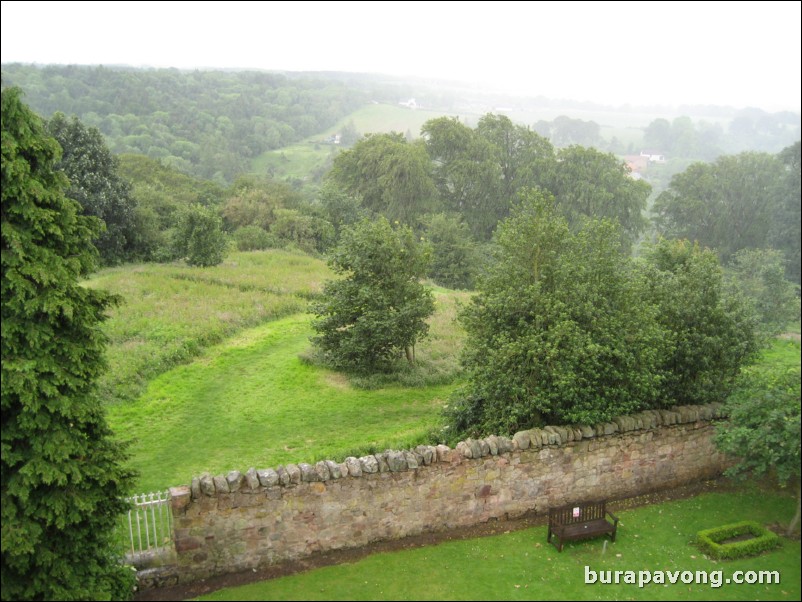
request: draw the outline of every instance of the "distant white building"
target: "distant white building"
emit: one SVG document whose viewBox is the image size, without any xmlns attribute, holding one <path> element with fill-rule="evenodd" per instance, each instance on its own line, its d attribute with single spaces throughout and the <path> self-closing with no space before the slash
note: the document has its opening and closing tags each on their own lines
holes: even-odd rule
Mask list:
<svg viewBox="0 0 802 602">
<path fill-rule="evenodd" d="M 664 163 L 666 160 L 665 156 L 657 151 L 647 150 L 643 150 L 639 153 L 641 157 L 646 157 L 649 162 Z"/>
<path fill-rule="evenodd" d="M 414 98 L 411 98 L 405 101 L 400 101 L 398 104 L 414 110 L 418 108 L 418 104 Z"/>
</svg>

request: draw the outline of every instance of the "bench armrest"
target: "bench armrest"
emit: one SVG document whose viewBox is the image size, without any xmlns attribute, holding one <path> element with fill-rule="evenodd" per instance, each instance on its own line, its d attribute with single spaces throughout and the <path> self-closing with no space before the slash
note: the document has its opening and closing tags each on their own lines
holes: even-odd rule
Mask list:
<svg viewBox="0 0 802 602">
<path fill-rule="evenodd" d="M 614 520 L 614 524 L 617 526 L 618 521 L 619 523 L 619 518 L 611 512 L 610 511 L 606 511 L 606 513 Z"/>
</svg>

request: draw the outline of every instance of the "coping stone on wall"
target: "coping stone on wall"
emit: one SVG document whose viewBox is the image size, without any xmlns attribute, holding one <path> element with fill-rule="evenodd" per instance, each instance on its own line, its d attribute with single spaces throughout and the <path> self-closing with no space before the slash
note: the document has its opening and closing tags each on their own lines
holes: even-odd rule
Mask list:
<svg viewBox="0 0 802 602">
<path fill-rule="evenodd" d="M 704 406 L 676 406 L 669 409 L 645 410 L 631 415 L 617 416 L 610 421 L 592 425 L 547 426 L 517 432 L 511 437 L 491 435 L 483 439 L 468 439 L 458 442 L 454 449 L 442 444 L 436 446 L 420 445 L 410 450 L 389 450 L 360 458 L 348 457 L 341 464 L 330 460 L 319 461 L 314 465 L 302 463 L 257 470 L 251 466 L 244 475 L 235 469 L 224 475 L 211 476 L 208 472 L 193 478 L 187 490 L 193 499 L 220 494 L 234 493 L 242 490 L 254 492 L 261 488 L 290 487 L 294 485 L 340 479 L 348 477 L 359 478 L 378 473 L 414 470 L 437 462 L 458 463 L 465 459 L 475 459 L 548 446 L 559 446 L 585 439 L 642 430 L 650 430 L 663 426 L 712 421 L 725 416 L 724 403 L 712 403 Z"/>
</svg>

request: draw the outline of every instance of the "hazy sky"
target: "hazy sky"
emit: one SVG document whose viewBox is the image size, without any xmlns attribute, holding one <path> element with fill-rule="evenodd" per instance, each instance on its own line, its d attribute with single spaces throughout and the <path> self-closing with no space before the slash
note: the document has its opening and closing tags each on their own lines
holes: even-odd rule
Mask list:
<svg viewBox="0 0 802 602">
<path fill-rule="evenodd" d="M 800 110 L 800 81 L 802 48 L 800 2 L 224 2 L 34 2 L 2 1 L 2 62 L 94 64 L 190 68 L 195 67 L 232 67 L 299 71 L 312 70 L 356 71 L 443 78 L 471 83 L 505 91 L 614 104 L 709 104 Z"/>
</svg>

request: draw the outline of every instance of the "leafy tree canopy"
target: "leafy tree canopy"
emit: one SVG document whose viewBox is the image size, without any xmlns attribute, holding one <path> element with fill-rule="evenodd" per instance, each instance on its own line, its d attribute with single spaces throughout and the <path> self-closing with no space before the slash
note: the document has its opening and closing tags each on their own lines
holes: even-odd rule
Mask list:
<svg viewBox="0 0 802 602">
<path fill-rule="evenodd" d="M 774 221 L 778 213 L 785 173 L 782 165 L 776 157 L 768 154 L 750 152 L 732 156 L 722 156 L 713 164 L 697 163 L 672 178 L 669 188 L 657 198 L 654 208 L 658 229 L 665 237 L 687 239 L 717 250 L 722 261 L 726 264 L 737 250 L 748 248 L 756 249 L 770 247 L 770 235 L 775 229 Z"/>
<path fill-rule="evenodd" d="M 413 362 L 413 347 L 428 331 L 426 320 L 435 310 L 432 292 L 420 283 L 419 279 L 425 275 L 429 257 L 427 250 L 418 243 L 409 227 L 399 225 L 395 230 L 384 217 L 373 221 L 365 220 L 343 233 L 340 243 L 331 253 L 329 264 L 343 278 L 326 282 L 321 300 L 312 304 L 311 309 L 316 317 L 313 327 L 317 334 L 312 340 L 328 362 L 335 367 L 359 373 L 370 373 L 389 369 L 400 351 L 406 351 L 408 360 Z"/>
<path fill-rule="evenodd" d="M 203 267 L 218 265 L 223 261 L 227 248 L 227 242 L 225 234 L 222 229 L 222 220 L 213 209 L 197 204 L 185 209 L 180 218 L 174 235 L 175 257 L 185 259 L 189 265 Z"/>
<path fill-rule="evenodd" d="M 800 225 L 802 218 L 801 206 L 802 202 L 802 165 L 800 144 L 798 140 L 795 144 L 784 149 L 778 156 L 784 168 L 785 172 L 781 192 L 781 197 L 770 236 L 770 241 L 773 247 L 783 251 L 786 259 L 786 279 L 800 285 Z"/>
<path fill-rule="evenodd" d="M 546 179 L 545 186 L 557 199 L 559 209 L 574 230 L 585 220 L 606 218 L 618 222 L 622 230 L 624 244 L 628 247 L 635 243 L 646 226 L 647 222 L 643 215 L 651 188 L 645 181 L 632 179 L 625 164 L 609 153 L 603 153 L 595 149 L 572 146 L 558 151 L 557 163 Z"/>
<path fill-rule="evenodd" d="M 725 294 L 716 254 L 682 241 L 662 241 L 641 261 L 621 252 L 619 226 L 608 220 L 586 220 L 580 228 L 573 231 L 552 197 L 542 192 L 530 191 L 497 231 L 495 260 L 478 286 L 479 292 L 460 316 L 468 335 L 463 361 L 470 382 L 446 412 L 454 435 L 503 433 L 548 423 L 596 423 L 638 410 L 723 400 L 729 394 L 742 366 L 753 358 L 757 348 L 753 317 L 746 304 Z"/>
<path fill-rule="evenodd" d="M 766 336 L 773 336 L 785 332 L 789 325 L 800 318 L 799 286 L 785 279 L 784 255 L 776 249 L 742 249 L 735 254 L 726 272 L 726 281 L 730 290 L 741 295 L 751 303 L 759 320 L 761 333 Z"/>
<path fill-rule="evenodd" d="M 478 272 L 479 256 L 467 226 L 455 216 L 441 213 L 428 216 L 424 219 L 425 235 L 431 246 L 432 254 L 432 259 L 428 275 L 437 283 L 453 289 L 472 289 L 475 277 Z"/>
<path fill-rule="evenodd" d="M 645 250 L 643 263 L 639 266 L 649 287 L 645 297 L 659 308 L 657 318 L 664 331 L 664 336 L 669 345 L 661 365 L 662 380 L 658 402 L 664 405 L 702 404 L 724 400 L 732 390 L 742 367 L 753 360 L 759 348 L 756 316 L 745 299 L 737 294 L 728 294 L 723 281 L 723 271 L 715 253 L 685 240 L 662 239 L 654 246 Z"/>
<path fill-rule="evenodd" d="M 369 135 L 356 143 L 352 148 L 341 153 L 335 158 L 329 178 L 345 192 L 361 199 L 363 207 L 390 220 L 409 225 L 415 225 L 419 218 L 438 207 L 438 197 L 432 178 L 429 158 L 422 143 L 409 143 L 401 133 Z"/>
<path fill-rule="evenodd" d="M 249 171 L 251 159 L 268 150 L 285 146 L 327 129 L 366 102 L 366 93 L 339 82 L 308 77 L 292 77 L 274 73 L 206 71 L 183 72 L 175 69 L 139 69 L 77 66 L 36 66 L 5 63 L 3 67 L 3 83 L 20 86 L 29 93 L 31 106 L 42 115 L 49 116 L 58 111 L 76 115 L 85 123 L 100 130 L 114 153 L 144 154 L 188 174 L 225 184 L 233 181 L 239 174 Z"/>
<path fill-rule="evenodd" d="M 58 141 L 63 151 L 61 159 L 56 166 L 69 177 L 70 185 L 67 195 L 81 205 L 85 214 L 97 217 L 104 223 L 104 229 L 95 241 L 102 261 L 107 264 L 114 264 L 133 259 L 144 254 L 138 247 L 135 216 L 136 204 L 131 194 L 130 184 L 119 175 L 119 160 L 110 152 L 99 129 L 85 126 L 77 117 L 68 118 L 62 113 L 56 113 L 46 124 L 47 133 Z"/>
<path fill-rule="evenodd" d="M 742 378 L 738 388 L 727 401 L 726 406 L 729 418 L 717 431 L 716 442 L 721 450 L 738 459 L 738 463 L 727 471 L 734 476 L 757 475 L 772 475 L 783 485 L 794 484 L 797 491 L 797 511 L 787 530 L 789 537 L 799 524 L 802 505 L 802 492 L 800 488 L 800 474 L 802 441 L 800 434 L 800 371 L 798 365 L 794 370 L 781 371 L 751 372 Z"/>
<path fill-rule="evenodd" d="M 471 381 L 459 402 L 451 410 L 452 425 L 460 432 L 508 432 L 545 423 L 585 422 L 593 423 L 641 408 L 658 394 L 660 383 L 659 365 L 666 352 L 662 330 L 656 323 L 657 308 L 644 300 L 645 285 L 632 274 L 627 258 L 620 251 L 620 233 L 615 225 L 607 221 L 589 221 L 579 230 L 572 233 L 565 218 L 560 215 L 551 196 L 531 191 L 497 231 L 497 255 L 487 277 L 480 282 L 479 293 L 460 316 L 468 334 L 464 363 Z"/>
</svg>

